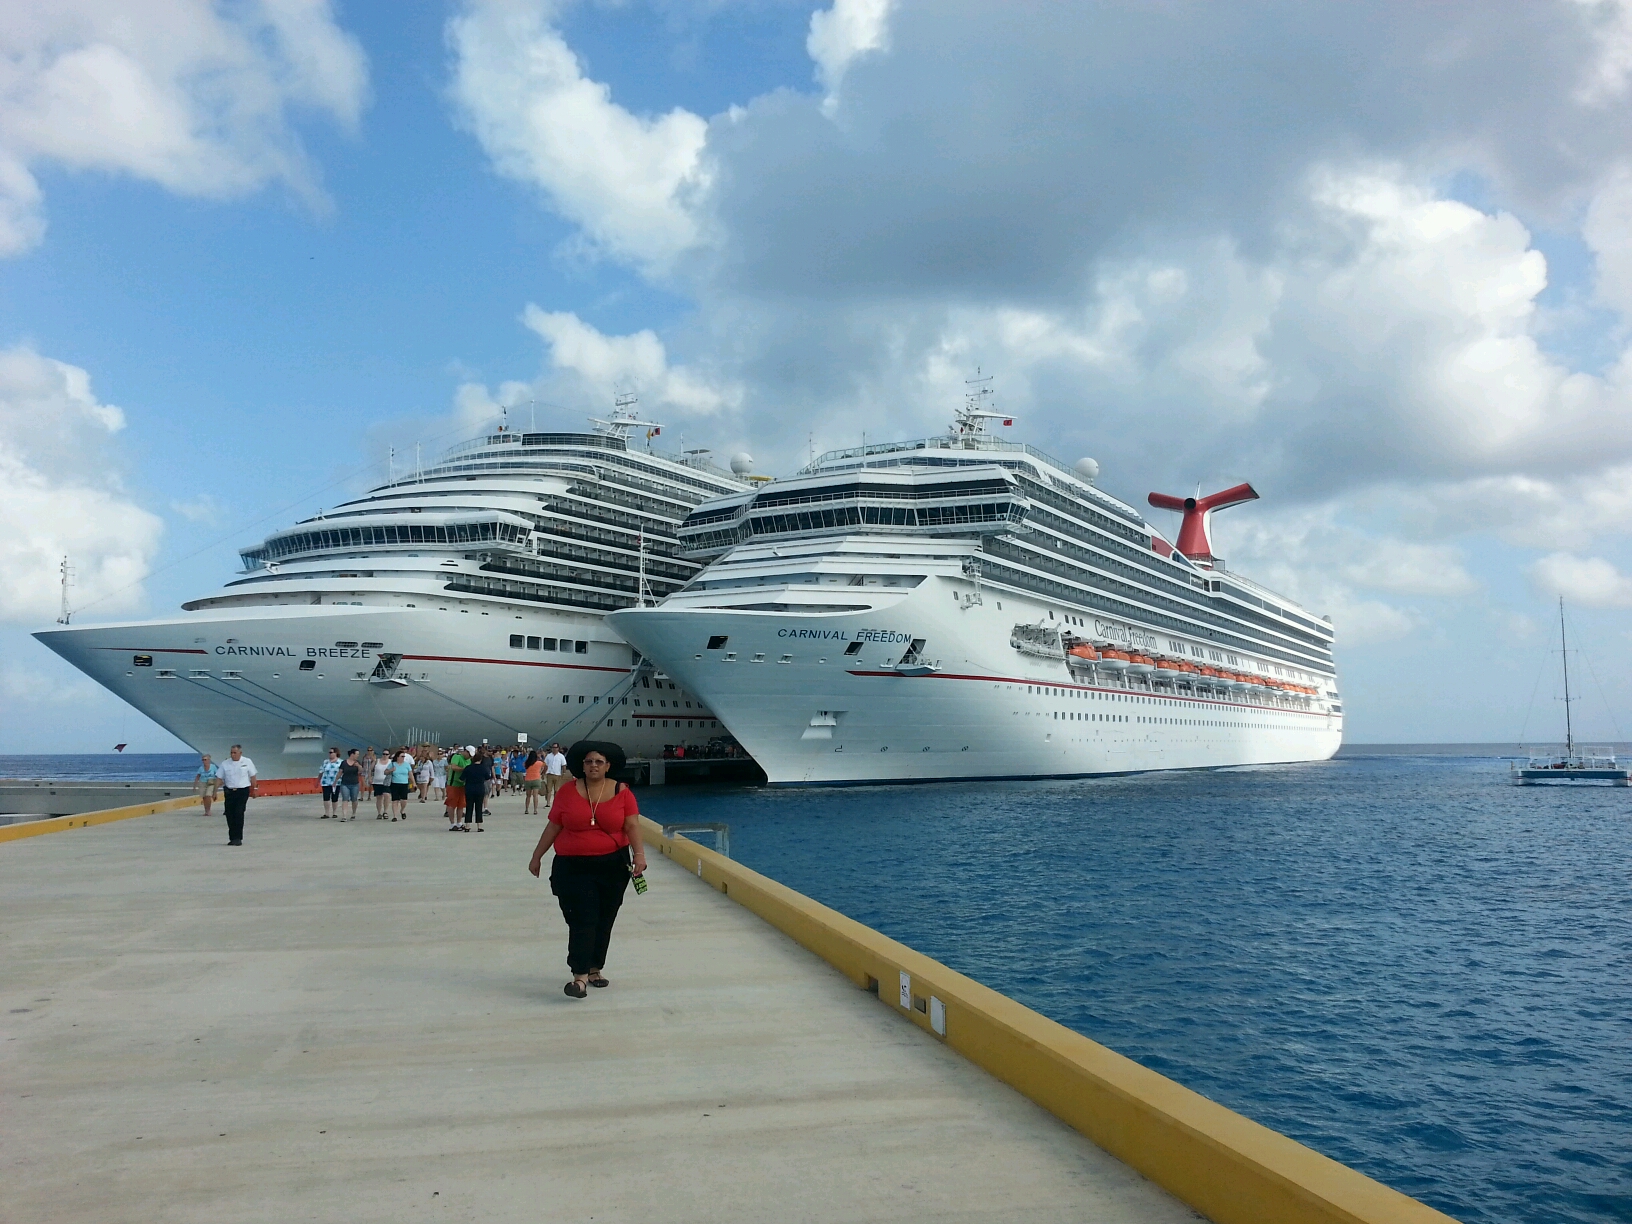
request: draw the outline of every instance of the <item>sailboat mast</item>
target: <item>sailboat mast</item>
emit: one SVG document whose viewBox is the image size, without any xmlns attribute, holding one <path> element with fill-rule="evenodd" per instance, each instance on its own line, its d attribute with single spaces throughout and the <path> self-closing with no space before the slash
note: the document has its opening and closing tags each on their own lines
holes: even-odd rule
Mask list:
<svg viewBox="0 0 1632 1224">
<path fill-rule="evenodd" d="M 1569 683 L 1567 639 L 1565 635 L 1564 602 L 1561 595 L 1559 602 L 1560 618 L 1561 655 L 1563 661 L 1564 701 L 1566 708 L 1566 756 L 1573 756 L 1573 727 L 1570 710 L 1571 698 Z"/>
</svg>

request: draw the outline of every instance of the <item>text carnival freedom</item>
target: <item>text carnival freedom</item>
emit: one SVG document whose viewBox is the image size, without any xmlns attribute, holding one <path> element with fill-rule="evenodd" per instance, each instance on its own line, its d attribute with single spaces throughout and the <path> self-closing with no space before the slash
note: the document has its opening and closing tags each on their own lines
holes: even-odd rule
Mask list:
<svg viewBox="0 0 1632 1224">
<path fill-rule="evenodd" d="M 837 640 L 895 644 L 911 642 L 912 638 L 909 633 L 885 630 L 858 630 L 852 634 L 843 630 L 785 628 L 778 630 L 778 638 L 809 640 Z"/>
</svg>

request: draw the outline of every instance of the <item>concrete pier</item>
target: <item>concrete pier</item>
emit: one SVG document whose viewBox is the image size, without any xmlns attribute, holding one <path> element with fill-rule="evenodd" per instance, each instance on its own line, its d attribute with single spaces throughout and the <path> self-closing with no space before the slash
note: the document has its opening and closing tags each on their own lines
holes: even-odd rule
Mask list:
<svg viewBox="0 0 1632 1224">
<path fill-rule="evenodd" d="M 696 877 L 654 854 L 648 895 L 627 897 L 607 971 L 614 985 L 580 1002 L 563 996 L 565 931 L 547 886 L 524 871 L 541 822 L 502 798 L 487 833 L 449 834 L 435 807 L 411 802 L 408 823 L 319 821 L 316 796 L 252 801 L 243 848 L 225 847 L 225 822 L 189 809 L 0 845 L 5 920 L 0 929 L 0 1175 L 7 1221 L 472 1220 L 725 1221 L 1020 1220 L 1173 1222 L 1199 1218 L 1172 1198 Z"/>
<path fill-rule="evenodd" d="M 190 785 L 134 782 L 67 782 L 25 779 L 0 779 L 0 815 L 56 816 L 94 812 L 123 806 L 184 798 L 195 793 Z"/>
</svg>

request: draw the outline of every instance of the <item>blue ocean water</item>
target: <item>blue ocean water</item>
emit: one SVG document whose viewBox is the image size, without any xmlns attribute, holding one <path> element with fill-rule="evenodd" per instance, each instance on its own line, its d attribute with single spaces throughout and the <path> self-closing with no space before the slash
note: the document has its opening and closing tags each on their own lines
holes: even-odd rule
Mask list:
<svg viewBox="0 0 1632 1224">
<path fill-rule="evenodd" d="M 655 789 L 641 792 L 646 813 L 659 821 L 725 820 L 736 859 L 912 946 L 1216 1100 L 1465 1221 L 1596 1222 L 1632 1220 L 1632 790 L 1515 788 L 1497 758 L 1353 754 L 1325 764 L 1165 774 L 1076 782 L 788 791 Z"/>
<path fill-rule="evenodd" d="M 0 779 L 48 779 L 60 781 L 96 781 L 191 782 L 197 771 L 200 759 L 194 754 L 127 754 L 126 753 L 0 755 Z"/>
</svg>

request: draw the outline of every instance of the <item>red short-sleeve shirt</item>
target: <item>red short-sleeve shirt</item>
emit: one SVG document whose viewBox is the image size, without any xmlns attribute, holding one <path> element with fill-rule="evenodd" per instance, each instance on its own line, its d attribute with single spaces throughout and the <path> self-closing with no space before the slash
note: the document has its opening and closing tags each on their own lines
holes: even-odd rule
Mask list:
<svg viewBox="0 0 1632 1224">
<path fill-rule="evenodd" d="M 552 846 L 558 855 L 602 855 L 612 853 L 630 844 L 623 830 L 626 819 L 631 815 L 638 815 L 638 807 L 632 791 L 626 786 L 619 786 L 617 793 L 592 807 L 572 780 L 557 792 L 548 817 L 549 822 L 561 827 Z"/>
</svg>

